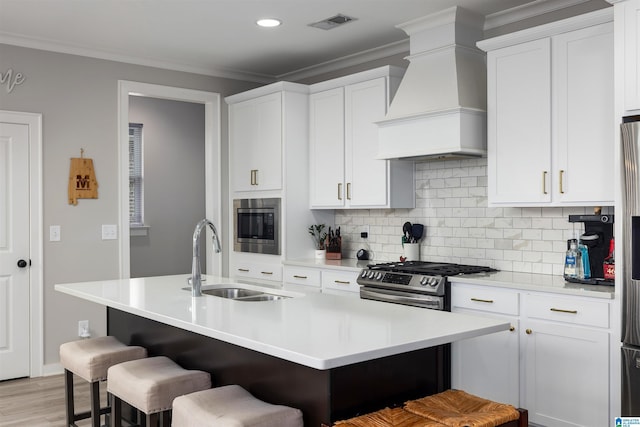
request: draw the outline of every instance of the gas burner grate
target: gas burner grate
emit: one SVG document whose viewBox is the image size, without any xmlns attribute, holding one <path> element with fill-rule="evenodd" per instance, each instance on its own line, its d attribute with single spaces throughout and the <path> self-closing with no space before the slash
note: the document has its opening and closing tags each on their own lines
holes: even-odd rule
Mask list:
<svg viewBox="0 0 640 427">
<path fill-rule="evenodd" d="M 494 272 L 498 270 L 490 267 L 449 263 L 441 263 L 422 261 L 406 261 L 404 262 L 393 262 L 367 265 L 369 269 L 382 271 L 399 272 L 415 274 L 447 276 L 453 276 L 465 274 L 471 274 L 487 272 Z"/>
</svg>

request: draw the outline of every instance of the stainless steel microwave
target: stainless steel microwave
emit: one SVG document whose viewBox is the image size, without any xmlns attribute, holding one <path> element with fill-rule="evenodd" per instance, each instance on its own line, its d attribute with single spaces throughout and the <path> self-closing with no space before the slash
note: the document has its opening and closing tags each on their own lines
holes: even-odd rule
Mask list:
<svg viewBox="0 0 640 427">
<path fill-rule="evenodd" d="M 246 252 L 281 255 L 281 217 L 280 213 L 281 203 L 281 198 L 262 198 L 260 199 L 234 199 L 233 205 L 234 237 L 234 250 L 237 252 Z"/>
</svg>

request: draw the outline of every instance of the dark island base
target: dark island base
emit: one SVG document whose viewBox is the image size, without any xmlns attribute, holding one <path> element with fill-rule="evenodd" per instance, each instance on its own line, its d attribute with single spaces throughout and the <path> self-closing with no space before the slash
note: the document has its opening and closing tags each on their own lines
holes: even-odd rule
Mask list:
<svg viewBox="0 0 640 427">
<path fill-rule="evenodd" d="M 326 370 L 318 370 L 168 325 L 114 309 L 107 308 L 108 333 L 124 343 L 146 347 L 150 356 L 166 355 L 184 368 L 204 370 L 211 373 L 214 386 L 238 384 L 263 401 L 299 408 L 303 412 L 305 426 L 331 425 L 335 421 L 374 411 L 384 407 L 401 405 L 406 401 L 450 389 L 450 348 L 448 344 Z"/>
</svg>

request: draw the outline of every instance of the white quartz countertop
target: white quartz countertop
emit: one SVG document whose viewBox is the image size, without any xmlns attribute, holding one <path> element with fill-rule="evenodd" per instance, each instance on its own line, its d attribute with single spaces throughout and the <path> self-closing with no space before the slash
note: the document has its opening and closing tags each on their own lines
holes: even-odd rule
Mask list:
<svg viewBox="0 0 640 427">
<path fill-rule="evenodd" d="M 509 329 L 509 323 L 499 320 L 373 301 L 351 297 L 317 293 L 307 294 L 243 284 L 237 286 L 293 297 L 275 301 L 250 302 L 207 296 L 192 298 L 190 290 L 184 290 L 188 275 L 169 276 L 63 284 L 56 285 L 55 289 L 60 292 L 247 348 L 317 369 L 328 369 L 438 345 Z M 230 279 L 208 276 L 203 288 L 228 286 L 235 283 Z"/>
<path fill-rule="evenodd" d="M 614 287 L 605 285 L 591 285 L 572 283 L 566 282 L 562 276 L 525 273 L 498 271 L 499 272 L 453 276 L 448 279 L 453 283 L 461 283 L 499 287 L 529 291 L 535 291 L 577 296 L 582 296 L 606 299 L 614 299 Z"/>
<path fill-rule="evenodd" d="M 546 292 L 569 295 L 582 296 L 606 299 L 613 299 L 615 290 L 613 286 L 603 285 L 589 285 L 565 282 L 563 276 L 503 271 L 498 272 L 452 276 L 448 278 L 451 283 L 463 283 L 507 288 L 520 290 Z M 283 261 L 283 265 L 329 269 L 337 269 L 345 271 L 359 271 L 368 265 L 383 261 L 360 261 L 356 259 L 328 260 L 295 259 Z"/>
<path fill-rule="evenodd" d="M 286 266 L 309 267 L 327 269 L 335 269 L 344 271 L 349 270 L 358 272 L 362 269 L 375 262 L 370 260 L 362 260 L 344 258 L 346 259 L 335 260 L 319 259 L 292 259 L 283 261 L 282 264 Z"/>
</svg>

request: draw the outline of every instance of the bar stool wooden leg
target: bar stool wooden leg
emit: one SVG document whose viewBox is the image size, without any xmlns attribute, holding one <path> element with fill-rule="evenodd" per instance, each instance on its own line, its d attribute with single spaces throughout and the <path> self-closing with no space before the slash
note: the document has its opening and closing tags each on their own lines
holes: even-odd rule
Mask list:
<svg viewBox="0 0 640 427">
<path fill-rule="evenodd" d="M 122 409 L 121 400 L 116 396 L 112 396 L 111 417 L 111 427 L 116 427 L 120 426 L 122 415 Z"/>
<path fill-rule="evenodd" d="M 94 382 L 90 383 L 91 410 L 92 414 L 98 414 L 98 417 L 92 416 L 92 427 L 100 427 L 101 410 L 100 405 L 100 401 L 99 380 Z"/>
<path fill-rule="evenodd" d="M 73 377 L 73 373 L 65 369 L 65 386 L 66 400 L 65 398 L 66 406 L 66 427 L 73 426 L 75 422 L 74 417 L 75 416 L 74 409 L 74 396 Z"/>
<path fill-rule="evenodd" d="M 171 411 L 164 411 L 162 414 L 162 427 L 170 427 L 171 425 Z"/>
</svg>

